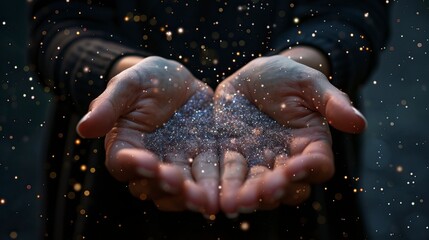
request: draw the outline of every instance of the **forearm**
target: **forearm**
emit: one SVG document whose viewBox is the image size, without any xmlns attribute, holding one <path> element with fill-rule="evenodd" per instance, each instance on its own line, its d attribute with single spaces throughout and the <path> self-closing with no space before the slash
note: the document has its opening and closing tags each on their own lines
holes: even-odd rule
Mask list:
<svg viewBox="0 0 429 240">
<path fill-rule="evenodd" d="M 274 37 L 273 48 L 279 52 L 288 51 L 301 46 L 309 46 L 323 53 L 329 60 L 329 77 L 333 84 L 347 93 L 355 92 L 358 86 L 364 82 L 376 65 L 378 55 L 384 44 L 388 33 L 388 4 L 381 0 L 367 1 L 363 1 L 355 0 L 346 2 L 338 0 L 309 1 L 304 0 L 296 3 L 290 15 L 291 19 L 284 19 L 286 23 L 295 22 L 292 26 L 279 21 L 279 29 L 285 29 Z"/>
<path fill-rule="evenodd" d="M 145 58 L 141 56 L 135 56 L 131 55 L 129 56 L 125 56 L 120 58 L 116 61 L 114 62 L 107 75 L 109 80 L 116 75 L 125 70 L 133 66 Z"/>
<path fill-rule="evenodd" d="M 68 3 L 61 1 L 47 1 L 42 0 L 34 2 L 31 9 L 33 17 L 31 26 L 32 34 L 30 49 L 30 60 L 39 79 L 47 85 L 59 98 L 72 102 L 78 111 L 86 111 L 89 102 L 100 94 L 104 89 L 114 66 L 128 55 L 147 55 L 146 53 L 124 44 L 125 40 L 120 37 L 119 30 L 115 28 L 116 16 L 113 12 L 113 1 L 104 1 L 103 5 L 96 4 L 92 7 L 86 4 L 86 0 L 78 0 Z M 55 11 L 62 13 L 55 15 Z"/>
</svg>

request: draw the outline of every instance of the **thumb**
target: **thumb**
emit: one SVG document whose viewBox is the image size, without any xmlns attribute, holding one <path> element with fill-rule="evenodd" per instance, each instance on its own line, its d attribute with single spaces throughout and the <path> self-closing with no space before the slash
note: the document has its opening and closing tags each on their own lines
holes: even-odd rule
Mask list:
<svg viewBox="0 0 429 240">
<path fill-rule="evenodd" d="M 354 133 L 354 134 L 362 132 L 367 126 L 367 122 L 363 114 L 354 107 L 352 105 L 349 99 L 346 94 L 342 92 L 337 89 L 329 92 L 325 104 L 324 114 L 328 121 L 328 123 L 338 130 L 349 133 Z"/>
<path fill-rule="evenodd" d="M 79 135 L 84 138 L 95 138 L 104 136 L 111 130 L 119 118 L 130 108 L 128 103 L 132 95 L 126 87 L 116 87 L 117 80 L 115 83 L 109 85 L 103 93 L 91 102 L 88 112 L 82 118 L 77 125 L 76 130 Z"/>
</svg>

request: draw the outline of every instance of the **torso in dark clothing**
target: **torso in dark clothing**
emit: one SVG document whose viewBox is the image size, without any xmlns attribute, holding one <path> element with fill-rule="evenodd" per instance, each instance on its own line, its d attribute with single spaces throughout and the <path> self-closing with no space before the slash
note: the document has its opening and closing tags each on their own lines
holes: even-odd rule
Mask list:
<svg viewBox="0 0 429 240">
<path fill-rule="evenodd" d="M 139 34 L 132 32 L 127 34 L 134 43 L 153 54 L 176 60 L 184 64 L 197 78 L 207 82 L 214 87 L 223 79 L 256 57 L 265 55 L 272 50 L 271 40 L 277 26 L 276 19 L 287 14 L 282 10 L 276 9 L 275 2 L 265 1 L 247 1 L 240 0 L 236 1 L 163 1 L 154 3 L 154 1 L 140 1 L 134 9 L 124 13 L 123 25 L 134 25 L 132 29 L 138 29 Z"/>
</svg>

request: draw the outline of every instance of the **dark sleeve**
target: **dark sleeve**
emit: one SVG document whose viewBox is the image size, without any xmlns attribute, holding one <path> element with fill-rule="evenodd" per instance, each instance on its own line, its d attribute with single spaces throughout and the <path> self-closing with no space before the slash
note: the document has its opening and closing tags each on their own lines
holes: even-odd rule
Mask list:
<svg viewBox="0 0 429 240">
<path fill-rule="evenodd" d="M 99 1 L 95 0 L 90 1 L 82 0 L 35 0 L 31 6 L 31 30 L 29 58 L 39 79 L 57 94 L 61 100 L 69 100 L 76 106 L 77 110 L 86 111 L 90 101 L 99 95 L 104 89 L 108 80 L 107 75 L 114 62 L 124 55 L 138 55 L 145 56 L 149 54 L 139 51 L 127 44 L 126 39 L 121 38 L 118 19 L 123 19 L 115 13 L 116 1 L 110 0 Z"/>
<path fill-rule="evenodd" d="M 286 21 L 292 22 L 275 40 L 274 47 L 278 52 L 296 45 L 308 45 L 317 48 L 328 56 L 331 64 L 331 75 L 333 84 L 344 91 L 350 93 L 357 89 L 357 87 L 367 79 L 369 75 L 376 65 L 378 56 L 387 40 L 389 33 L 389 4 L 384 0 L 352 0 L 325 1 L 304 0 L 300 1 L 295 1 L 295 4 L 288 6 L 291 10 L 291 14 Z"/>
</svg>

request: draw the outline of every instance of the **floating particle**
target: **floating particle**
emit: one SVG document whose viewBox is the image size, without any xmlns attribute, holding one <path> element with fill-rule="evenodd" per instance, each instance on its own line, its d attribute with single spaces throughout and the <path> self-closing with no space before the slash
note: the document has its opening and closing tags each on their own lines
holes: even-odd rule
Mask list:
<svg viewBox="0 0 429 240">
<path fill-rule="evenodd" d="M 80 167 L 81 172 L 82 171 L 86 171 L 87 170 L 87 166 L 84 164 L 83 163 Z"/>
<path fill-rule="evenodd" d="M 74 191 L 78 192 L 79 191 L 82 189 L 82 185 L 79 183 L 75 183 L 73 186 Z"/>
<path fill-rule="evenodd" d="M 17 239 L 18 235 L 19 234 L 15 231 L 13 231 L 9 233 L 9 237 L 12 239 Z"/>
<path fill-rule="evenodd" d="M 296 17 L 293 19 L 293 21 L 296 25 L 297 24 L 300 22 L 300 19 Z"/>
<path fill-rule="evenodd" d="M 240 223 L 240 227 L 242 231 L 248 231 L 250 227 L 249 223 L 245 221 L 245 222 Z"/>
<path fill-rule="evenodd" d="M 403 167 L 400 165 L 399 164 L 396 168 L 396 170 L 398 173 L 403 172 Z"/>
</svg>

